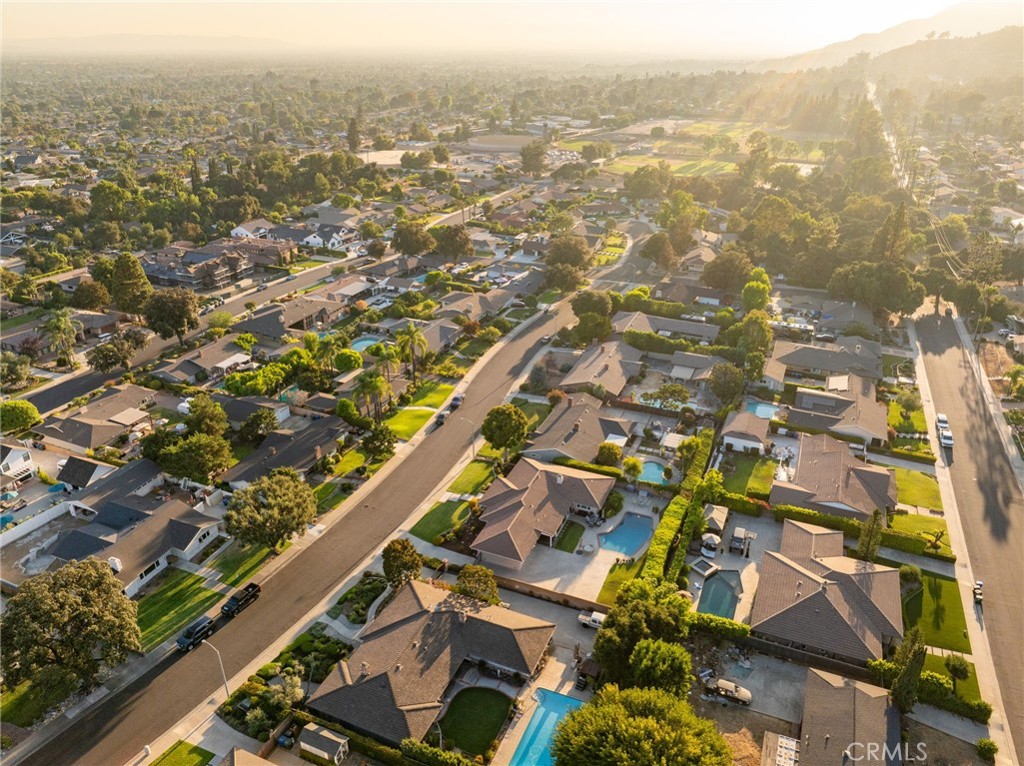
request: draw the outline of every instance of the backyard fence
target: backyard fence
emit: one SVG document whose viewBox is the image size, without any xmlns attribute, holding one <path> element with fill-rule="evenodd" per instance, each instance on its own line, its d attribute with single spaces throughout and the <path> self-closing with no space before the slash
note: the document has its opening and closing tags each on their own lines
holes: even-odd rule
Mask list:
<svg viewBox="0 0 1024 766">
<path fill-rule="evenodd" d="M 597 602 L 550 590 L 528 583 L 496 575 L 495 579 L 498 587 L 513 591 L 520 594 L 540 599 L 564 606 L 585 611 L 606 611 L 608 606 Z"/>
</svg>

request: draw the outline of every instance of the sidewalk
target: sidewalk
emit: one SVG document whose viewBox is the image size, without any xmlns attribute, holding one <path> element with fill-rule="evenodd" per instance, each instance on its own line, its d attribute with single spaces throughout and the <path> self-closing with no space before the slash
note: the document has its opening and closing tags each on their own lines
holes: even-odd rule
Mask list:
<svg viewBox="0 0 1024 766">
<path fill-rule="evenodd" d="M 972 649 L 972 656 L 982 695 L 993 707 L 993 714 L 987 727 L 926 706 L 918 706 L 912 715 L 915 719 L 972 743 L 982 736 L 987 736 L 998 743 L 999 751 L 995 762 L 1000 766 L 1011 766 L 1017 762 L 1013 741 L 1008 728 L 997 675 L 994 668 L 991 651 L 984 629 L 984 616 L 974 605 L 972 587 L 976 579 L 972 571 L 951 476 L 946 464 L 940 459 L 934 467 L 945 512 L 950 547 L 957 557 L 952 575 L 957 581 L 966 619 L 968 635 Z M 935 422 L 936 412 L 923 360 L 921 347 L 913 320 L 907 319 L 907 332 L 912 345 L 917 381 L 928 422 Z M 929 431 L 929 438 L 933 452 L 938 455 L 942 454 L 934 429 Z M 992 394 L 984 375 L 979 375 L 987 391 L 986 399 Z M 977 359 L 969 342 L 971 363 L 977 365 Z M 957 319 L 957 327 L 964 339 L 962 323 Z M 1005 422 L 1000 413 L 998 420 L 1005 427 Z"/>
</svg>

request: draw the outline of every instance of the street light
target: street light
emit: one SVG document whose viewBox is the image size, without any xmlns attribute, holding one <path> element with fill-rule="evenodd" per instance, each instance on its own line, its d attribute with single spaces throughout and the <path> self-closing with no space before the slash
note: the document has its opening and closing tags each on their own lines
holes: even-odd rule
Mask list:
<svg viewBox="0 0 1024 766">
<path fill-rule="evenodd" d="M 201 643 L 210 647 L 216 654 L 222 677 L 223 682 L 227 696 L 230 698 L 230 691 L 220 652 L 220 651 L 205 639 L 203 639 Z"/>
</svg>

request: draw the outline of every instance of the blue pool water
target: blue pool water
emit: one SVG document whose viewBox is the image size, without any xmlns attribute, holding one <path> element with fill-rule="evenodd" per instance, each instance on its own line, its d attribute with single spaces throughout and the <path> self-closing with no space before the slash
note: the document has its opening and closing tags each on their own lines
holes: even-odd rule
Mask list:
<svg viewBox="0 0 1024 766">
<path fill-rule="evenodd" d="M 775 405 L 753 400 L 748 400 L 746 404 L 746 410 L 753 413 L 759 417 L 766 419 L 773 419 L 780 408 Z"/>
<path fill-rule="evenodd" d="M 14 517 L 10 515 L 0 516 L 0 530 L 9 523 L 11 523 L 14 519 Z"/>
<path fill-rule="evenodd" d="M 656 461 L 644 461 L 641 473 L 639 477 L 640 480 L 648 483 L 665 485 L 669 483 L 664 476 L 664 466 Z"/>
<path fill-rule="evenodd" d="M 734 618 L 742 587 L 738 572 L 721 570 L 705 579 L 697 607 L 697 611 L 730 619 Z"/>
<path fill-rule="evenodd" d="M 582 705 L 582 701 L 546 689 L 539 689 L 536 693 L 539 702 L 518 745 L 509 766 L 553 766 L 554 762 L 550 749 L 552 739 L 557 725 L 566 714 Z"/>
<path fill-rule="evenodd" d="M 601 547 L 613 550 L 628 556 L 634 556 L 650 538 L 652 534 L 652 527 L 651 520 L 647 517 L 627 512 L 622 522 L 610 532 L 599 535 Z"/>
<path fill-rule="evenodd" d="M 351 349 L 361 352 L 382 340 L 382 338 L 375 336 L 363 336 L 354 340 L 351 345 Z"/>
<path fill-rule="evenodd" d="M 425 283 L 427 276 L 426 274 L 422 274 L 412 278 L 412 281 L 418 283 Z"/>
</svg>

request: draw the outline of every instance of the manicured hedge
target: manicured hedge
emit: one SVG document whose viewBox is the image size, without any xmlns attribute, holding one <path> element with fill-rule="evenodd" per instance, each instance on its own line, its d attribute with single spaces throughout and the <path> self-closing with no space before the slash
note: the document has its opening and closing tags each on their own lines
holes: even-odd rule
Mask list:
<svg viewBox="0 0 1024 766">
<path fill-rule="evenodd" d="M 737 493 L 724 492 L 719 498 L 717 504 L 722 505 L 734 511 L 750 516 L 758 517 L 771 509 L 768 503 L 762 500 L 748 497 Z"/>
<path fill-rule="evenodd" d="M 612 477 L 621 480 L 624 474 L 620 468 L 613 466 L 604 466 L 576 460 L 563 456 L 555 457 L 552 463 L 559 465 L 564 466 Z"/>
<path fill-rule="evenodd" d="M 918 701 L 985 724 L 989 722 L 992 712 L 992 706 L 983 700 L 965 700 L 955 695 L 951 679 L 945 675 L 926 670 L 921 673 L 918 688 Z M 868 668 L 873 674 L 875 683 L 886 688 L 890 687 L 897 674 L 899 669 L 894 662 L 886 660 L 868 661 Z"/>
<path fill-rule="evenodd" d="M 700 612 L 691 612 L 689 624 L 692 629 L 706 633 L 720 639 L 739 641 L 750 636 L 750 626 L 741 622 L 711 614 Z"/>
<path fill-rule="evenodd" d="M 932 454 L 925 454 L 899 448 L 868 447 L 868 453 L 888 455 L 921 463 L 934 465 L 937 461 L 937 457 Z"/>
<path fill-rule="evenodd" d="M 689 505 L 688 501 L 683 496 L 677 496 L 669 504 L 663 513 L 661 520 L 652 537 L 648 549 L 644 565 L 638 576 L 649 580 L 660 581 L 665 575 L 666 565 L 674 543 Z"/>
<path fill-rule="evenodd" d="M 713 429 L 703 429 L 693 437 L 698 440 L 699 445 L 692 459 L 680 484 L 680 493 L 690 497 L 697 483 L 703 476 L 711 454 L 715 433 Z"/>
<path fill-rule="evenodd" d="M 627 330 L 624 334 L 624 341 L 629 345 L 642 351 L 666 354 L 672 354 L 676 351 L 693 351 L 694 343 L 684 339 L 670 339 L 653 332 L 645 332 L 633 330 Z"/>
<path fill-rule="evenodd" d="M 457 753 L 440 749 L 407 737 L 401 743 L 401 751 L 406 757 L 429 766 L 473 766 L 473 761 Z"/>
<path fill-rule="evenodd" d="M 293 720 L 302 725 L 313 723 L 328 728 L 349 738 L 351 747 L 355 750 L 390 766 L 406 766 L 409 762 L 400 751 L 391 747 L 384 745 L 376 740 L 349 730 L 339 724 L 325 720 L 304 711 L 294 711 Z"/>
<path fill-rule="evenodd" d="M 665 580 L 672 582 L 678 582 L 680 573 L 683 567 L 689 543 L 703 532 L 706 524 L 701 506 L 697 503 L 690 501 L 687 506 L 683 519 L 680 525 L 680 532 L 671 553 L 671 559 L 665 574 Z"/>
</svg>

